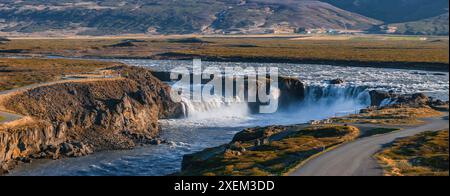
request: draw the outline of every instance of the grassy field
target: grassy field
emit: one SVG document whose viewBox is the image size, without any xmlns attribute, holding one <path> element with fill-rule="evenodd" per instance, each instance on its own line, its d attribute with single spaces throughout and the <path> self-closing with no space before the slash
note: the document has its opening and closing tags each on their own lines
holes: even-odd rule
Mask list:
<svg viewBox="0 0 450 196">
<path fill-rule="evenodd" d="M 448 40 L 436 40 L 422 41 L 418 39 L 407 38 L 401 39 L 392 37 L 384 39 L 373 38 L 369 37 L 356 37 L 347 39 L 337 40 L 329 39 L 325 38 L 321 39 L 296 38 L 290 39 L 286 38 L 282 39 L 276 38 L 257 39 L 253 38 L 241 39 L 242 38 L 219 39 L 204 39 L 213 43 L 205 46 L 190 50 L 183 50 L 175 51 L 181 54 L 188 54 L 212 57 L 228 57 L 251 58 L 264 58 L 300 60 L 319 60 L 350 61 L 377 62 L 412 62 L 435 63 L 448 63 Z"/>
<path fill-rule="evenodd" d="M 0 91 L 8 90 L 32 84 L 40 83 L 58 80 L 60 79 L 62 75 L 92 72 L 98 69 L 116 65 L 117 63 L 102 62 L 83 60 L 48 59 L 20 59 L 0 58 Z"/>
<path fill-rule="evenodd" d="M 272 127 L 248 129 L 238 133 L 230 144 L 204 150 L 204 151 L 185 157 L 183 170 L 180 175 L 232 176 L 259 176 L 282 175 L 290 169 L 296 166 L 310 157 L 336 145 L 355 139 L 359 134 L 359 129 L 351 126 L 325 125 L 327 126 L 320 126 L 306 127 L 300 126 L 278 127 Z"/>
<path fill-rule="evenodd" d="M 395 176 L 449 176 L 449 130 L 442 130 L 444 131 L 432 132 L 428 132 L 397 140 L 377 154 L 375 156 L 384 167 L 386 175 Z"/>
<path fill-rule="evenodd" d="M 0 122 L 2 122 L 5 118 L 2 116 L 0 116 Z"/>
<path fill-rule="evenodd" d="M 129 39 L 124 38 L 70 39 L 13 39 L 0 45 L 0 54 L 7 55 L 28 54 L 74 56 L 81 57 L 138 58 L 172 59 L 200 57 L 206 60 L 271 62 L 289 62 L 324 63 L 350 65 L 369 65 L 378 66 L 389 65 L 401 68 L 418 68 L 434 70 L 448 70 L 449 56 L 449 42 L 448 37 L 389 36 L 368 35 L 364 36 L 304 36 L 296 35 L 290 37 L 286 36 L 280 37 L 257 36 L 203 37 L 194 38 L 164 37 Z"/>
</svg>

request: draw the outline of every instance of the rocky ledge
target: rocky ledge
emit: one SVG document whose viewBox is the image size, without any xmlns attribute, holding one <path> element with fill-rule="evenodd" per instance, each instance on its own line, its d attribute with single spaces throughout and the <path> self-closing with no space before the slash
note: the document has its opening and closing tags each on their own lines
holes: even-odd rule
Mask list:
<svg viewBox="0 0 450 196">
<path fill-rule="evenodd" d="M 140 68 L 124 66 L 111 68 L 123 77 L 93 81 L 68 82 L 39 87 L 23 92 L 17 93 L 2 101 L 2 106 L 9 111 L 13 111 L 27 118 L 19 122 L 12 123 L 0 127 L 0 172 L 3 173 L 11 169 L 20 161 L 25 162 L 38 158 L 46 158 L 57 159 L 63 157 L 74 157 L 86 155 L 95 151 L 108 150 L 129 149 L 141 144 L 160 144 L 158 137 L 159 129 L 158 120 L 162 118 L 174 118 L 182 116 L 182 105 L 171 101 L 170 96 L 170 87 L 153 76 L 150 71 Z"/>
<path fill-rule="evenodd" d="M 369 92 L 371 99 L 371 106 L 377 106 L 390 105 L 390 107 L 400 107 L 404 106 L 413 107 L 430 107 L 437 110 L 448 110 L 448 106 L 449 102 L 447 100 L 446 102 L 441 100 L 435 99 L 426 95 L 422 93 L 408 94 L 397 94 L 393 92 L 390 92 L 374 90 Z"/>
</svg>

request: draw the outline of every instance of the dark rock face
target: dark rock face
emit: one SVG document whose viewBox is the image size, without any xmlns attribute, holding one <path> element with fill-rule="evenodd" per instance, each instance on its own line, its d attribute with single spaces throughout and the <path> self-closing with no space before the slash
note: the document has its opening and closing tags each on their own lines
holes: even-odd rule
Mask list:
<svg viewBox="0 0 450 196">
<path fill-rule="evenodd" d="M 38 122 L 4 130 L 0 128 L 0 164 L 24 158 L 47 158 L 56 159 L 62 157 L 76 157 L 89 154 L 96 150 L 130 149 L 141 143 L 153 143 L 159 132 L 158 120 L 162 118 L 174 118 L 182 116 L 182 105 L 171 101 L 169 87 L 152 76 L 148 70 L 139 68 L 123 67 L 120 71 L 128 77 L 110 80 L 64 83 L 41 87 L 15 95 L 9 99 L 5 105 L 10 110 L 26 116 L 30 116 Z"/>
<path fill-rule="evenodd" d="M 21 160 L 28 157 L 33 154 L 38 154 L 42 152 L 44 146 L 58 145 L 64 141 L 65 137 L 63 130 L 57 128 L 51 124 L 47 122 L 42 121 L 38 121 L 25 124 L 25 125 L 12 128 L 2 128 L 0 131 L 0 170 L 7 171 L 11 169 L 16 165 L 16 161 Z"/>
<path fill-rule="evenodd" d="M 279 86 L 279 88 L 281 92 L 279 101 L 279 105 L 281 108 L 285 108 L 289 107 L 292 103 L 297 103 L 303 100 L 305 95 L 305 87 L 304 85 L 299 79 L 295 78 L 280 77 L 278 80 Z"/>
<path fill-rule="evenodd" d="M 374 106 L 380 106 L 380 104 L 384 101 L 382 100 L 389 99 L 395 101 L 395 105 L 407 105 L 413 107 L 429 106 L 433 105 L 433 100 L 425 94 L 421 93 L 401 95 L 397 94 L 391 92 L 379 91 L 374 90 L 374 91 L 369 92 L 371 97 L 371 105 Z"/>
<path fill-rule="evenodd" d="M 329 80 L 328 83 L 334 85 L 343 84 L 344 82 L 344 80 L 342 79 L 338 79 L 340 78 L 337 79 Z"/>
<path fill-rule="evenodd" d="M 399 96 L 398 101 L 396 101 L 400 104 L 407 104 L 413 106 L 420 106 L 429 105 L 431 99 L 426 95 L 422 93 L 415 93 L 417 94 Z"/>
<path fill-rule="evenodd" d="M 280 91 L 280 96 L 278 102 L 279 107 L 278 109 L 288 108 L 291 104 L 296 103 L 297 103 L 303 100 L 305 92 L 305 88 L 303 84 L 300 80 L 296 78 L 284 77 L 278 77 L 278 87 Z M 268 103 L 264 103 L 257 99 L 257 101 L 248 103 L 248 105 L 252 113 L 259 113 L 260 111 L 260 106 L 264 105 L 268 105 Z M 270 80 L 271 79 L 267 78 L 266 83 L 266 88 L 270 87 Z M 260 88 L 261 79 L 257 84 L 257 88 Z M 268 89 L 265 90 L 268 91 Z"/>
<path fill-rule="evenodd" d="M 304 91 L 305 87 L 303 83 L 298 79 L 296 78 L 291 78 L 281 77 L 277 80 L 279 80 L 279 87 L 283 95 L 292 97 L 297 100 L 300 100 L 304 98 Z"/>
</svg>

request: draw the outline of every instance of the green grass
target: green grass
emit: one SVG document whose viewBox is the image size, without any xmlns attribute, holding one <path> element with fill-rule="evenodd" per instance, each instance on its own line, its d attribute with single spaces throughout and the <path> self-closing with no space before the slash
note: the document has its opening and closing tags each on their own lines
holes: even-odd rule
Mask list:
<svg viewBox="0 0 450 196">
<path fill-rule="evenodd" d="M 5 118 L 6 117 L 0 116 L 0 122 L 4 120 Z"/>
<path fill-rule="evenodd" d="M 396 141 L 375 155 L 375 156 L 380 162 L 385 170 L 385 175 L 398 176 L 449 176 L 449 130 L 441 130 L 443 131 L 431 132 L 426 132 L 413 136 L 396 140 Z"/>
<path fill-rule="evenodd" d="M 290 169 L 296 166 L 310 157 L 336 145 L 355 139 L 358 135 L 359 131 L 356 127 L 346 126 L 329 125 L 327 126 L 316 126 L 303 128 L 299 126 L 258 128 L 245 130 L 242 132 L 255 132 L 251 134 L 237 134 L 233 143 L 213 148 L 206 149 L 201 152 L 186 156 L 184 160 L 183 170 L 179 175 L 236 176 L 263 176 L 282 175 Z M 258 145 L 254 145 L 257 138 L 268 138 L 269 142 Z"/>
</svg>

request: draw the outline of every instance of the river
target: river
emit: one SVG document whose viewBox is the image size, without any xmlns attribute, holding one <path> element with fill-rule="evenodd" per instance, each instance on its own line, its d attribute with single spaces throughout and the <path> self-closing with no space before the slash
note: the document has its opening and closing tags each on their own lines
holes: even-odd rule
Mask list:
<svg viewBox="0 0 450 196">
<path fill-rule="evenodd" d="M 311 120 L 317 120 L 354 113 L 367 106 L 370 102 L 368 91 L 377 89 L 402 93 L 416 93 L 421 92 L 442 100 L 448 100 L 449 84 L 448 73 L 391 69 L 385 69 L 354 67 L 340 67 L 324 65 L 284 64 L 238 63 L 215 62 L 203 62 L 204 66 L 215 66 L 222 67 L 239 66 L 243 67 L 274 66 L 278 67 L 281 75 L 300 78 L 307 86 L 305 101 L 282 111 L 272 114 L 251 114 L 246 106 L 239 103 L 233 104 L 227 104 L 217 103 L 213 105 L 189 104 L 187 109 L 190 115 L 184 119 L 160 120 L 162 130 L 161 137 L 168 140 L 168 144 L 153 146 L 143 146 L 133 150 L 98 152 L 90 156 L 52 161 L 48 160 L 36 160 L 29 164 L 22 164 L 9 175 L 76 175 L 137 175 L 154 176 L 167 175 L 179 171 L 183 155 L 229 142 L 235 133 L 247 127 L 271 125 L 281 125 L 305 123 Z M 129 65 L 140 66 L 160 71 L 168 71 L 175 67 L 184 66 L 189 67 L 192 62 L 188 61 L 127 60 L 121 60 Z M 339 85 L 330 85 L 326 80 L 342 78 L 346 83 Z"/>
</svg>

